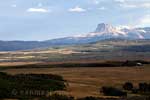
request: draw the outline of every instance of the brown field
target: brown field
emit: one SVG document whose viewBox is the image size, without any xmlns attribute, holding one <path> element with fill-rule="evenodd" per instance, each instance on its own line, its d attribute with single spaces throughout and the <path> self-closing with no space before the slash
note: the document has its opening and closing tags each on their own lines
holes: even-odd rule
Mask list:
<svg viewBox="0 0 150 100">
<path fill-rule="evenodd" d="M 24 65 L 37 64 L 42 62 L 0 62 L 0 67 L 8 67 L 11 66 L 9 67 L 13 66 L 17 66 Z"/>
<path fill-rule="evenodd" d="M 11 74 L 28 73 L 38 73 L 47 74 L 49 73 L 61 75 L 68 81 L 68 86 L 67 91 L 58 92 L 64 94 L 71 95 L 76 97 L 95 96 L 100 96 L 99 89 L 102 86 L 110 86 L 108 85 L 120 87 L 122 86 L 120 85 L 127 81 L 131 81 L 132 82 L 136 85 L 140 82 L 150 82 L 150 67 L 147 66 L 142 68 L 130 67 L 117 67 L 107 68 L 103 67 L 99 68 L 92 67 L 76 68 L 41 68 L 23 69 L 8 69 L 4 71 L 7 72 Z"/>
</svg>

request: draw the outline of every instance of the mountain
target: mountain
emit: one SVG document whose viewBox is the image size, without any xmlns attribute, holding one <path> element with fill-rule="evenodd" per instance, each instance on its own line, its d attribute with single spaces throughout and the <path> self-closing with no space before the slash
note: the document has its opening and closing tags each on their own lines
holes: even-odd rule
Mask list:
<svg viewBox="0 0 150 100">
<path fill-rule="evenodd" d="M 108 24 L 102 23 L 100 25 L 99 23 L 95 31 L 87 34 L 79 35 L 71 37 L 62 38 L 58 39 L 50 40 L 48 41 L 54 44 L 80 44 L 94 42 L 107 39 L 114 39 L 118 38 L 123 39 L 129 39 L 133 40 L 138 39 L 150 39 L 150 27 L 140 28 L 122 28 L 120 29 L 116 27 L 114 27 Z"/>
<path fill-rule="evenodd" d="M 150 39 L 150 27 L 140 28 L 120 28 L 120 29 L 116 27 L 114 27 L 108 24 L 102 23 L 100 25 L 99 23 L 95 31 L 87 34 L 85 35 L 84 38 L 88 38 L 86 37 L 91 38 L 97 37 L 101 40 L 103 40 L 113 38 L 111 39 L 115 38 L 130 39 Z M 82 36 L 79 38 L 83 37 L 83 36 Z"/>
<path fill-rule="evenodd" d="M 68 45 L 79 44 L 84 44 L 96 42 L 101 40 L 114 39 L 125 39 L 129 40 L 144 39 L 150 39 L 150 27 L 140 28 L 120 28 L 114 27 L 108 24 L 102 23 L 100 25 L 99 23 L 95 31 L 92 32 L 87 34 L 83 34 L 75 36 L 62 38 L 55 39 L 44 41 L 0 41 L 0 51 L 7 51 L 24 50 L 33 49 L 42 48 L 46 48 L 52 46 Z"/>
</svg>

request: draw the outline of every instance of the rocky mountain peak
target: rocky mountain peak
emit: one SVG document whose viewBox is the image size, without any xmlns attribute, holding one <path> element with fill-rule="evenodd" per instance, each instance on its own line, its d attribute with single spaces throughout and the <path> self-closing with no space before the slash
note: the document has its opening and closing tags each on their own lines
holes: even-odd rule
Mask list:
<svg viewBox="0 0 150 100">
<path fill-rule="evenodd" d="M 103 23 L 99 23 L 101 24 L 98 24 L 96 29 L 95 32 L 96 33 L 105 32 L 109 32 L 113 30 L 114 30 L 116 29 L 112 26 L 108 24 Z"/>
</svg>

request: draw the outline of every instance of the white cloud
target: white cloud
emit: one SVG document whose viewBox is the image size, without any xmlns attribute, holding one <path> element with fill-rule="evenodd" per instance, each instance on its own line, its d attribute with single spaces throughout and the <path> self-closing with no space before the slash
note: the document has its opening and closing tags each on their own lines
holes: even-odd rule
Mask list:
<svg viewBox="0 0 150 100">
<path fill-rule="evenodd" d="M 144 0 L 140 2 L 141 1 L 137 1 L 133 2 L 132 0 L 132 2 L 128 0 L 116 0 L 114 1 L 119 2 L 119 5 L 124 8 L 150 8 L 150 1 L 144 1 Z"/>
<path fill-rule="evenodd" d="M 126 1 L 124 0 L 114 0 L 117 2 L 124 3 Z"/>
<path fill-rule="evenodd" d="M 146 8 L 150 8 L 150 3 L 144 3 L 140 6 Z"/>
<path fill-rule="evenodd" d="M 73 8 L 70 8 L 69 11 L 72 12 L 85 12 L 87 10 L 85 9 L 84 9 L 78 6 L 77 6 Z"/>
<path fill-rule="evenodd" d="M 123 3 L 125 4 L 120 4 L 121 7 L 126 8 L 137 8 L 138 6 L 134 4 L 129 4 Z"/>
<path fill-rule="evenodd" d="M 28 11 L 26 12 L 37 12 L 42 13 L 46 13 L 51 12 L 47 9 L 41 8 L 30 8 L 26 10 Z"/>
<path fill-rule="evenodd" d="M 142 19 L 141 17 L 140 24 L 142 26 L 150 26 L 150 15 L 145 15 Z"/>
<path fill-rule="evenodd" d="M 150 3 L 146 3 L 136 4 L 131 4 L 123 3 L 125 4 L 120 4 L 121 7 L 128 8 L 150 8 Z"/>
</svg>

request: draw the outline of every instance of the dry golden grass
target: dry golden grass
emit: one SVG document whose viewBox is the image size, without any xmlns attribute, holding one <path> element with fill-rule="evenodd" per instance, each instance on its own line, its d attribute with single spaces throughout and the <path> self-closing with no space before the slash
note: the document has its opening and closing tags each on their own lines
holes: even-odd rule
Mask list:
<svg viewBox="0 0 150 100">
<path fill-rule="evenodd" d="M 26 65 L 35 64 L 42 63 L 40 62 L 1 62 L 0 64 L 0 68 L 2 65 L 2 67 L 15 66 Z"/>
<path fill-rule="evenodd" d="M 69 85 L 67 89 L 67 91 L 59 92 L 60 93 L 70 95 L 77 97 L 94 96 L 100 96 L 99 89 L 101 86 L 110 85 L 117 86 L 121 86 L 124 82 L 129 81 L 133 82 L 136 86 L 138 82 L 150 82 L 150 67 L 146 66 L 148 67 L 141 68 L 137 68 L 133 67 L 132 68 L 126 67 L 120 68 L 122 67 L 103 68 L 105 67 L 99 68 L 87 68 L 89 67 L 81 68 L 45 68 L 35 69 L 37 68 L 29 69 L 13 69 L 5 70 L 5 72 L 7 72 L 11 74 L 28 73 L 36 73 L 40 74 L 40 73 L 44 74 L 48 74 L 49 73 L 61 75 L 68 81 Z"/>
</svg>

